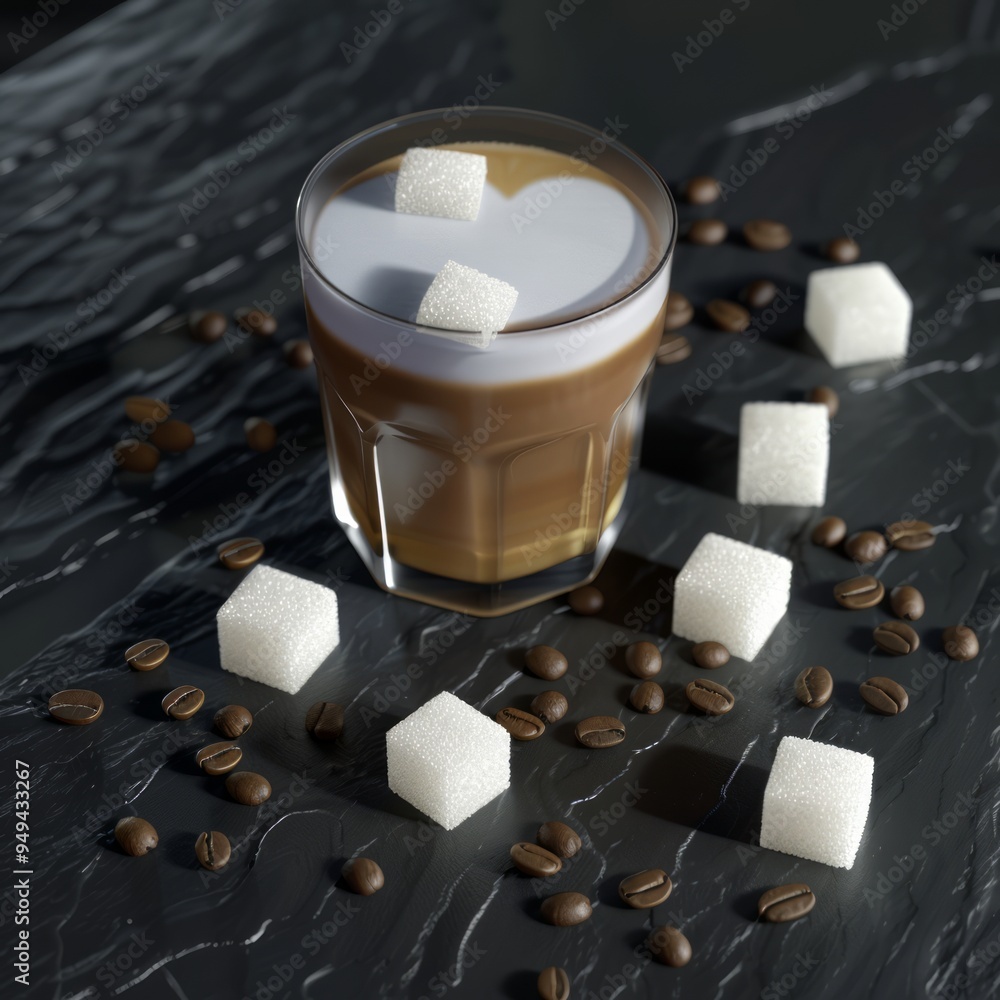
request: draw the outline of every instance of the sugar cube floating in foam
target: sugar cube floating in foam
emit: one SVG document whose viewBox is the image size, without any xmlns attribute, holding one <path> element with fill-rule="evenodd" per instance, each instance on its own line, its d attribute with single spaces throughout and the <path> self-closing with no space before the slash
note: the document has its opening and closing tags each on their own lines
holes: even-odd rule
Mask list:
<svg viewBox="0 0 1000 1000">
<path fill-rule="evenodd" d="M 872 792 L 874 759 L 869 755 L 805 739 L 788 736 L 781 739 L 764 794 L 760 846 L 810 860 L 850 869 L 854 863 L 866 823 Z"/>
<path fill-rule="evenodd" d="M 419 325 L 458 331 L 470 331 L 479 335 L 479 342 L 490 341 L 506 324 L 515 305 L 518 293 L 513 286 L 476 270 L 449 260 L 434 278 L 420 304 L 416 320 Z"/>
<path fill-rule="evenodd" d="M 675 586 L 672 630 L 677 635 L 695 642 L 716 641 L 723 643 L 733 655 L 750 661 L 755 657 L 787 609 L 790 592 L 792 565 L 788 559 L 733 539 L 709 532 L 701 540 L 679 573 Z"/>
<path fill-rule="evenodd" d="M 484 155 L 441 149 L 415 147 L 407 150 L 403 157 L 398 171 L 395 193 L 395 212 L 470 221 L 475 221 L 478 216 L 487 172 L 487 159 Z"/>
<path fill-rule="evenodd" d="M 503 727 L 451 693 L 443 691 L 389 730 L 386 736 L 389 788 L 447 830 L 451 830 L 505 790 L 510 785 L 510 736 Z"/>
<path fill-rule="evenodd" d="M 266 565 L 256 565 L 216 614 L 222 669 L 295 695 L 339 642 L 338 605 L 337 595 L 327 587 Z"/>
<path fill-rule="evenodd" d="M 888 266 L 880 261 L 816 270 L 809 275 L 805 302 L 805 326 L 831 366 L 837 368 L 869 362 L 904 358 L 908 347 L 912 308 L 911 299 Z"/>
<path fill-rule="evenodd" d="M 822 506 L 825 502 L 829 456 L 829 411 L 824 404 L 789 402 L 756 402 L 744 404 L 741 410 L 737 497 L 741 504 L 766 505 Z"/>
</svg>

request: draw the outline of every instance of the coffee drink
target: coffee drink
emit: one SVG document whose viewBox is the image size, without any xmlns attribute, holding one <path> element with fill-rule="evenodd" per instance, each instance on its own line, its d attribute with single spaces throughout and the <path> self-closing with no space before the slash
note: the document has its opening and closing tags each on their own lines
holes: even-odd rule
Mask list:
<svg viewBox="0 0 1000 1000">
<path fill-rule="evenodd" d="M 138 817 L 129 816 L 119 819 L 115 826 L 114 835 L 116 840 L 123 851 L 127 854 L 134 857 L 144 856 L 158 846 L 158 835 L 154 827 L 149 822 Z"/>
<path fill-rule="evenodd" d="M 384 886 L 384 873 L 378 864 L 370 858 L 358 857 L 348 860 L 343 866 L 341 874 L 344 881 L 352 891 L 361 895 L 368 896 L 372 895 Z"/>
<path fill-rule="evenodd" d="M 788 884 L 765 891 L 758 900 L 758 917 L 766 922 L 779 923 L 790 922 L 806 915 L 812 910 L 816 902 L 815 895 L 806 884 Z"/>
<path fill-rule="evenodd" d="M 48 710 L 51 716 L 61 722 L 72 725 L 87 725 L 96 721 L 102 715 L 104 707 L 103 699 L 95 692 L 83 689 L 68 689 L 53 694 L 48 701 Z"/>
<path fill-rule="evenodd" d="M 536 844 L 528 842 L 514 844 L 510 850 L 510 855 L 517 869 L 527 875 L 534 877 L 545 877 L 558 873 L 562 868 L 562 860 L 550 851 Z"/>
<path fill-rule="evenodd" d="M 555 926 L 564 927 L 576 925 L 585 922 L 592 915 L 592 907 L 588 898 L 580 893 L 571 891 L 558 893 L 543 900 L 540 909 L 542 918 L 547 922 Z"/>
<path fill-rule="evenodd" d="M 584 720 L 577 724 L 575 728 L 576 739 L 584 746 L 593 749 L 606 748 L 618 745 L 625 739 L 626 731 L 620 720 L 610 716 L 595 716 Z"/>
<path fill-rule="evenodd" d="M 208 831 L 200 833 L 195 844 L 195 855 L 200 865 L 210 871 L 218 871 L 227 865 L 231 856 L 231 844 L 225 835 L 217 831 Z"/>
</svg>

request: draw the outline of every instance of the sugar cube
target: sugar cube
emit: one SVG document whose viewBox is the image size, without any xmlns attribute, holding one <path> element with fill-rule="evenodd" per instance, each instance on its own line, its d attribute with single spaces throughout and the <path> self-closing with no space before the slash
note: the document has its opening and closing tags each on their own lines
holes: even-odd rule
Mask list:
<svg viewBox="0 0 1000 1000">
<path fill-rule="evenodd" d="M 510 736 L 503 727 L 451 693 L 443 691 L 390 729 L 386 736 L 389 788 L 447 830 L 451 830 L 506 789 L 510 783 Z"/>
<path fill-rule="evenodd" d="M 434 278 L 420 304 L 417 316 L 417 324 L 457 331 L 470 331 L 476 333 L 479 346 L 486 346 L 505 325 L 514 307 L 518 293 L 513 286 L 474 269 L 449 260 Z"/>
<path fill-rule="evenodd" d="M 470 221 L 475 221 L 478 216 L 487 172 L 487 159 L 484 155 L 432 148 L 414 147 L 405 152 L 398 170 L 395 193 L 395 212 Z"/>
<path fill-rule="evenodd" d="M 737 498 L 741 504 L 768 505 L 822 506 L 825 502 L 829 456 L 829 411 L 824 404 L 799 402 L 755 402 L 742 405 L 740 425 Z"/>
<path fill-rule="evenodd" d="M 869 362 L 904 358 L 907 353 L 913 302 L 889 267 L 880 261 L 821 269 L 810 273 L 807 284 L 805 310 L 805 326 L 831 366 L 837 368 Z"/>
<path fill-rule="evenodd" d="M 849 869 L 853 866 L 865 827 L 872 794 L 874 759 L 869 755 L 806 739 L 786 736 L 780 742 L 764 793 L 760 846 L 810 860 Z"/>
<path fill-rule="evenodd" d="M 339 643 L 338 602 L 336 593 L 324 586 L 267 565 L 256 565 L 217 612 L 217 625 L 222 669 L 294 695 Z"/>
<path fill-rule="evenodd" d="M 695 642 L 714 641 L 723 643 L 733 655 L 750 661 L 755 657 L 787 609 L 790 592 L 792 565 L 788 559 L 739 541 L 709 532 L 701 540 L 680 571 L 675 584 L 672 631 L 678 636 Z"/>
</svg>

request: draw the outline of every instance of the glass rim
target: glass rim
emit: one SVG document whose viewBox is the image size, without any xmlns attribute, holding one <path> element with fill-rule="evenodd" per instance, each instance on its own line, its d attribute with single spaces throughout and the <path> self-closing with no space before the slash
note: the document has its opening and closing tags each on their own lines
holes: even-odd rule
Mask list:
<svg viewBox="0 0 1000 1000">
<path fill-rule="evenodd" d="M 455 335 L 464 332 L 421 324 L 368 306 L 353 297 L 340 288 L 321 271 L 304 236 L 304 216 L 308 199 L 314 187 L 330 165 L 347 150 L 374 136 L 391 130 L 401 124 L 441 118 L 452 109 L 441 107 L 418 112 L 412 112 L 382 121 L 347 138 L 325 153 L 307 175 L 296 202 L 295 231 L 299 251 L 312 272 L 331 292 L 371 317 L 397 325 L 402 325 L 412 332 L 434 331 L 433 335 Z M 653 165 L 630 147 L 614 139 L 615 148 L 643 171 L 664 197 L 670 215 L 671 231 L 656 264 L 638 284 L 598 307 L 574 317 L 539 324 L 530 328 L 500 334 L 504 340 L 558 329 L 594 319 L 632 299 L 657 278 L 671 259 L 677 241 L 679 224 L 676 202 L 663 177 Z M 512 106 L 497 105 L 470 109 L 466 118 L 485 118 L 507 115 L 555 123 L 575 130 L 590 138 L 608 141 L 601 130 L 564 116 Z"/>
</svg>

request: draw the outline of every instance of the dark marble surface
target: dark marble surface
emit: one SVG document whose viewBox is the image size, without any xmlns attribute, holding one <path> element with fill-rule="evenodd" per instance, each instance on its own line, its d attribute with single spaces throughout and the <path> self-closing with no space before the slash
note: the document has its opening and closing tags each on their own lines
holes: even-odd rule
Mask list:
<svg viewBox="0 0 1000 1000">
<path fill-rule="evenodd" d="M 551 29 L 542 6 L 410 2 L 348 63 L 341 50 L 373 5 L 132 0 L 0 78 L 0 287 L 3 304 L 0 507 L 2 841 L 10 870 L 14 843 L 14 760 L 31 765 L 31 988 L 12 985 L 14 875 L 2 877 L 2 996 L 187 998 L 532 996 L 536 971 L 553 962 L 571 970 L 574 997 L 991 997 L 1000 983 L 997 858 L 1000 403 L 1000 279 L 967 286 L 998 245 L 997 14 L 992 5 L 926 5 L 882 38 L 892 5 L 749 5 L 679 73 L 672 58 L 719 8 L 580 5 Z M 477 85 L 493 100 L 628 124 L 623 137 L 675 182 L 700 169 L 731 180 L 751 148 L 772 150 L 717 211 L 734 225 L 763 214 L 794 224 L 794 247 L 765 257 L 739 245 L 678 249 L 673 283 L 700 304 L 763 275 L 790 289 L 795 305 L 734 360 L 729 336 L 694 326 L 692 359 L 655 373 L 635 512 L 601 579 L 611 598 L 602 617 L 576 620 L 558 600 L 496 621 L 474 621 L 387 596 L 374 587 L 331 520 L 314 377 L 285 367 L 278 343 L 197 346 L 169 322 L 191 307 L 233 308 L 281 292 L 279 341 L 304 333 L 291 214 L 301 180 L 321 153 L 351 132 L 402 111 L 474 101 Z M 860 529 L 916 513 L 943 527 L 930 552 L 889 555 L 877 569 L 886 583 L 914 582 L 928 597 L 919 653 L 894 661 L 873 652 L 869 630 L 884 614 L 834 608 L 829 587 L 854 566 L 808 543 L 812 510 L 741 510 L 734 500 L 737 412 L 745 400 L 792 399 L 821 381 L 843 395 L 832 444 L 829 507 Z M 447 688 L 491 714 L 504 704 L 525 706 L 544 685 L 521 672 L 521 651 L 542 640 L 570 655 L 571 717 L 537 742 L 513 747 L 511 789 L 452 833 L 438 832 L 385 787 L 384 731 L 434 693 Z M 756 663 L 733 661 L 716 675 L 740 697 L 732 715 L 708 724 L 686 710 L 687 644 L 670 637 L 665 585 L 709 529 L 788 555 L 795 566 L 790 613 Z M 215 539 L 250 532 L 266 540 L 270 562 L 313 574 L 338 590 L 346 641 L 295 698 L 220 672 L 213 615 L 239 578 L 214 564 Z M 913 297 L 921 332 L 906 365 L 830 371 L 801 332 L 803 286 L 822 242 L 897 181 L 899 193 L 860 238 L 865 259 L 886 259 Z M 762 787 L 780 737 L 803 735 L 875 755 L 874 801 L 857 863 L 849 873 L 756 848 Z M 583 831 L 587 847 L 557 880 L 596 902 L 591 921 L 563 931 L 539 922 L 540 887 L 510 870 L 508 846 L 557 816 Z M 168 398 L 198 433 L 198 446 L 144 478 L 108 472 L 109 449 L 128 429 L 120 400 L 140 391 Z M 271 779 L 276 795 L 259 811 L 238 806 L 191 765 L 217 707 L 236 700 L 257 713 L 244 760 Z M 668 708 L 652 718 L 632 714 L 619 644 L 638 635 L 664 647 Z M 774 928 L 751 920 L 760 890 L 791 879 L 809 882 L 820 900 L 808 920 Z M 652 915 L 623 909 L 614 892 L 622 875 L 655 864 L 673 873 L 674 895 Z M 91 686 L 105 696 L 105 716 L 91 728 L 63 728 L 45 716 L 47 695 L 65 686 Z M 679 923 L 695 954 L 683 971 L 648 964 L 637 951 L 653 921 Z M 630 736 L 617 750 L 591 753 L 573 744 L 572 721 L 597 711 L 621 714 Z M 322 696 L 348 705 L 347 735 L 337 747 L 314 745 L 301 730 L 305 707 Z M 855 685 L 878 672 L 909 686 L 911 705 L 901 718 L 878 718 L 863 707 Z M 115 818 L 139 813 L 159 828 L 160 850 L 142 860 L 123 857 L 109 835 Z M 362 850 L 385 868 L 387 888 L 368 900 L 350 895 L 336 880 L 342 859 Z M 837 693 L 821 712 L 800 708 L 791 695 L 795 674 L 818 661 L 831 668 Z M 972 664 L 937 664 L 941 628 L 963 619 L 977 624 L 983 652 Z M 193 864 L 192 841 L 207 826 L 228 832 L 237 855 L 223 873 L 206 877 Z M 207 709 L 185 724 L 165 721 L 157 703 L 169 687 L 190 681 L 206 689 Z M 249 415 L 267 415 L 291 444 L 283 461 L 247 451 L 240 426 Z M 123 667 L 122 649 L 148 634 L 168 638 L 175 652 L 161 670 L 139 675 Z M 113 125 L 90 155 L 71 159 L 80 132 L 109 115 Z M 229 183 L 187 220 L 181 212 L 221 169 Z M 108 104 L 136 85 L 150 88 L 141 102 Z M 823 107 L 787 122 L 812 91 Z"/>
</svg>

